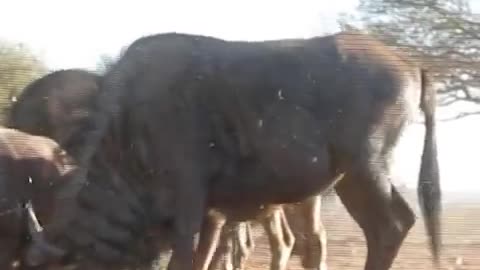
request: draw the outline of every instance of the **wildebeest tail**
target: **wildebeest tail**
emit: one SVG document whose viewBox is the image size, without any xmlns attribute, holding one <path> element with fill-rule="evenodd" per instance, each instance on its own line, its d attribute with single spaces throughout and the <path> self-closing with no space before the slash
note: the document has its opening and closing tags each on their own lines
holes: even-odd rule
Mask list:
<svg viewBox="0 0 480 270">
<path fill-rule="evenodd" d="M 438 264 L 439 260 L 441 241 L 441 192 L 438 161 L 437 158 L 437 152 L 435 128 L 435 119 L 436 93 L 429 83 L 427 71 L 421 68 L 421 95 L 420 106 L 425 118 L 425 129 L 424 144 L 421 161 L 418 186 L 418 195 L 420 207 L 422 212 L 426 229 L 430 238 L 430 245 L 434 261 Z"/>
</svg>

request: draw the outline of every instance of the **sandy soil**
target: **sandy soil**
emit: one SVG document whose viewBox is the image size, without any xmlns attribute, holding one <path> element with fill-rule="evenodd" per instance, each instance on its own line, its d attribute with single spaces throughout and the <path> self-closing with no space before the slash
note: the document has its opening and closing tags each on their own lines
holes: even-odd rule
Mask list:
<svg viewBox="0 0 480 270">
<path fill-rule="evenodd" d="M 440 270 L 480 270 L 480 200 L 471 200 L 467 203 L 464 199 L 463 202 L 450 203 L 444 205 L 443 216 L 443 246 Z M 323 205 L 322 218 L 328 234 L 328 270 L 336 270 L 363 269 L 366 256 L 366 247 L 362 232 L 343 207 L 338 201 L 330 201 Z M 400 251 L 391 270 L 431 270 L 435 269 L 432 264 L 423 222 L 417 211 L 417 222 L 411 230 Z M 254 238 L 256 247 L 247 263 L 247 269 L 269 269 L 270 252 L 267 238 L 261 226 L 256 225 L 254 229 Z M 288 269 L 303 269 L 300 263 L 300 256 L 295 250 L 294 255 L 290 258 Z M 418 210 L 415 195 L 410 191 L 406 197 L 412 207 Z M 162 260 L 162 265 L 166 265 L 167 261 Z M 161 265 L 158 269 L 163 269 Z"/>
<path fill-rule="evenodd" d="M 448 206 L 444 209 L 443 230 L 443 249 L 441 269 L 450 270 L 476 270 L 480 269 L 480 204 L 458 204 Z M 333 209 L 327 209 L 322 215 L 328 234 L 328 265 L 330 270 L 339 269 L 363 269 L 366 256 L 366 248 L 362 232 L 346 212 L 343 206 L 338 206 Z M 422 221 L 419 216 L 416 224 L 405 241 L 396 260 L 392 269 L 399 270 L 434 269 L 432 264 Z M 268 269 L 269 263 L 269 246 L 263 231 L 260 227 L 256 229 L 256 248 L 247 265 L 248 269 Z M 299 263 L 299 256 L 295 255 L 290 259 L 289 269 L 303 269 Z"/>
</svg>

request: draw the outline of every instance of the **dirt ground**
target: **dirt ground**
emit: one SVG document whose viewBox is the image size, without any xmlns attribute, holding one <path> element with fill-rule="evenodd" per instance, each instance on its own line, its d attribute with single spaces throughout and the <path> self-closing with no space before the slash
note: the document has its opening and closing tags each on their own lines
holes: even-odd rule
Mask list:
<svg viewBox="0 0 480 270">
<path fill-rule="evenodd" d="M 443 206 L 442 236 L 443 246 L 440 270 L 480 270 L 480 199 L 473 203 L 450 203 Z M 366 256 L 366 245 L 361 231 L 340 203 L 336 202 L 325 203 L 322 207 L 322 218 L 328 234 L 328 270 L 348 270 L 353 269 L 358 270 L 363 269 Z M 425 234 L 423 222 L 418 211 L 415 197 L 411 191 L 406 197 L 412 207 L 416 209 L 417 221 L 415 225 L 411 230 L 400 251 L 391 270 L 434 270 L 431 260 L 430 253 L 427 243 L 428 239 Z M 246 269 L 254 270 L 269 269 L 270 252 L 267 238 L 261 226 L 253 226 L 254 230 L 255 249 L 247 262 Z M 303 268 L 300 263 L 300 256 L 294 253 L 289 262 L 288 269 L 294 270 Z"/>
<path fill-rule="evenodd" d="M 480 270 L 480 204 L 457 204 L 444 206 L 443 223 L 443 248 L 441 269 L 450 270 Z M 363 269 L 366 256 L 365 243 L 361 231 L 342 206 L 336 206 L 323 212 L 322 216 L 328 233 L 328 262 L 329 270 L 342 269 Z M 415 226 L 411 231 L 394 263 L 393 270 L 433 269 L 422 220 L 419 216 Z M 262 228 L 258 227 L 255 231 L 256 248 L 247 264 L 247 269 L 269 269 L 269 251 L 268 243 Z M 293 255 L 289 263 L 289 269 L 303 269 L 300 264 L 298 255 Z"/>
</svg>

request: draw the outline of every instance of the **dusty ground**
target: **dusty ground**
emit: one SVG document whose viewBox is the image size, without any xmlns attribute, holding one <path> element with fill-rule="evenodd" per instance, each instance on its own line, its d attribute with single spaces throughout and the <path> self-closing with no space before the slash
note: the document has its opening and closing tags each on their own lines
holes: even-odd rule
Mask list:
<svg viewBox="0 0 480 270">
<path fill-rule="evenodd" d="M 466 269 L 476 270 L 480 269 L 480 204 L 459 204 L 444 206 L 443 232 L 444 250 L 441 269 L 455 270 Z M 363 269 L 366 253 L 365 244 L 361 232 L 342 206 L 338 205 L 325 210 L 322 216 L 328 232 L 328 261 L 329 269 Z M 392 269 L 401 270 L 433 269 L 428 248 L 426 244 L 427 239 L 424 234 L 423 223 L 419 217 L 415 226 L 410 232 L 396 260 Z M 248 269 L 268 269 L 269 261 L 269 252 L 266 238 L 262 229 L 258 228 L 256 232 L 256 248 L 248 263 Z M 289 269 L 302 269 L 299 263 L 299 257 L 295 254 L 289 264 Z"/>
<path fill-rule="evenodd" d="M 443 206 L 443 248 L 441 270 L 480 270 L 480 198 L 468 203 L 450 203 Z M 343 207 L 339 202 L 327 202 L 323 207 L 322 217 L 328 233 L 328 270 L 346 270 L 353 269 L 358 270 L 363 269 L 366 256 L 366 247 L 362 233 Z M 426 270 L 435 269 L 432 264 L 429 250 L 427 244 L 427 238 L 424 232 L 424 225 L 418 212 L 417 213 L 418 218 L 415 226 L 411 230 L 394 263 L 392 270 Z M 268 242 L 263 230 L 260 226 L 254 226 L 254 234 L 256 247 L 247 263 L 247 269 L 254 270 L 269 269 L 269 249 Z M 294 254 L 289 263 L 289 269 L 302 269 L 298 255 Z M 418 208 L 414 195 L 404 193 L 414 209 Z"/>
</svg>

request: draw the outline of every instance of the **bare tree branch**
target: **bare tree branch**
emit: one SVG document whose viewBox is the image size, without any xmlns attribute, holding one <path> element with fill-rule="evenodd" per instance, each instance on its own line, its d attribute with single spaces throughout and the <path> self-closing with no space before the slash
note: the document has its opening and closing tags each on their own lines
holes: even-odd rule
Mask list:
<svg viewBox="0 0 480 270">
<path fill-rule="evenodd" d="M 358 8 L 360 16 L 346 15 L 342 17 L 343 25 L 353 24 L 353 19 L 361 21 L 367 31 L 377 36 L 387 44 L 407 53 L 411 61 L 419 63 L 426 67 L 434 73 L 435 80 L 444 86 L 439 92 L 440 93 L 439 104 L 445 106 L 452 104 L 458 101 L 467 101 L 480 104 L 480 49 L 480 17 L 472 14 L 468 0 L 360 0 Z"/>
</svg>

